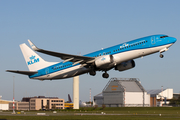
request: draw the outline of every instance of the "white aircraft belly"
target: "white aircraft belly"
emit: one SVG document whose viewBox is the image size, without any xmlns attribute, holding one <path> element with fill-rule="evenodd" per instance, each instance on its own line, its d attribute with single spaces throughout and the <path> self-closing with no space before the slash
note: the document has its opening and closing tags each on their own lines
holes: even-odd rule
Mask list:
<svg viewBox="0 0 180 120">
<path fill-rule="evenodd" d="M 148 48 L 144 49 L 131 50 L 131 51 L 124 52 L 113 55 L 114 59 L 116 64 L 119 64 L 126 61 L 134 59 L 145 56 L 151 54 L 155 53 L 160 51 L 161 49 L 170 47 L 172 44 L 170 44 L 166 45 L 157 47 Z"/>
<path fill-rule="evenodd" d="M 49 74 L 33 78 L 31 79 L 57 79 L 66 78 L 70 76 L 74 76 L 80 74 L 80 73 L 88 71 L 89 70 L 84 67 L 81 67 L 81 65 L 77 65 L 77 66 L 72 67 L 62 70 Z"/>
</svg>

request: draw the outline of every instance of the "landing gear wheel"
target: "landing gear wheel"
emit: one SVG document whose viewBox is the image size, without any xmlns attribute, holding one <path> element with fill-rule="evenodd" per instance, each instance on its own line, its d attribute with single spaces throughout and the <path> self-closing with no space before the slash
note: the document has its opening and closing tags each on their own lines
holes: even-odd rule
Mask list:
<svg viewBox="0 0 180 120">
<path fill-rule="evenodd" d="M 163 58 L 165 56 L 162 54 L 160 54 L 160 58 Z"/>
<path fill-rule="evenodd" d="M 89 72 L 90 75 L 95 76 L 96 75 L 96 71 L 93 71 L 93 70 Z"/>
<path fill-rule="evenodd" d="M 104 78 L 108 78 L 109 76 L 109 74 L 107 73 L 103 73 L 102 76 Z"/>
</svg>

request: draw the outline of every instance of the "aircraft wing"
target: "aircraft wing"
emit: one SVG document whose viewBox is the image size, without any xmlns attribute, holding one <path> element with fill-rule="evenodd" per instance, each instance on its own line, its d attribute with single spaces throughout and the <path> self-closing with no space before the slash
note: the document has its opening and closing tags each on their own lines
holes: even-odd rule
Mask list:
<svg viewBox="0 0 180 120">
<path fill-rule="evenodd" d="M 46 54 L 57 57 L 62 58 L 60 59 L 64 60 L 64 63 L 70 61 L 70 62 L 74 62 L 74 64 L 78 64 L 79 63 L 83 64 L 90 63 L 94 62 L 95 58 L 93 57 L 88 57 L 84 56 L 74 55 L 62 53 L 50 51 L 46 50 L 40 49 L 33 44 L 29 39 L 28 41 L 33 50 Z"/>
<path fill-rule="evenodd" d="M 25 75 L 32 75 L 38 73 L 37 71 L 25 71 L 13 70 L 6 70 L 6 72 L 11 72 Z"/>
</svg>

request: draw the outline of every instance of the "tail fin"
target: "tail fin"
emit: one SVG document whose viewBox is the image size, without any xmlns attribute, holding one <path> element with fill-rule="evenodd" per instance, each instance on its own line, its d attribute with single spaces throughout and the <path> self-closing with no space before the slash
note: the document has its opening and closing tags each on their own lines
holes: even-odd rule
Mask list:
<svg viewBox="0 0 180 120">
<path fill-rule="evenodd" d="M 70 95 L 68 93 L 68 99 L 69 103 L 73 103 L 72 102 Z"/>
<path fill-rule="evenodd" d="M 55 62 L 48 62 L 43 59 L 36 53 L 24 43 L 20 45 L 21 50 L 22 52 L 27 65 L 30 71 L 36 71 L 49 66 L 57 63 Z"/>
</svg>

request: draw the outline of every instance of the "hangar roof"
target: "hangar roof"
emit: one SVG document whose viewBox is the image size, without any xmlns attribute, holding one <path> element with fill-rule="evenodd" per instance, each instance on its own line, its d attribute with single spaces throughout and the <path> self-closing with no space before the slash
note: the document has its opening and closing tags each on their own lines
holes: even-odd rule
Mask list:
<svg viewBox="0 0 180 120">
<path fill-rule="evenodd" d="M 130 92 L 142 92 L 144 91 L 145 93 L 145 90 L 141 84 L 139 80 L 140 79 L 134 78 L 111 78 L 109 82 L 107 84 L 103 90 L 104 92 L 107 91 L 105 92 L 116 91 L 121 91 L 125 92 L 123 91 Z"/>
<path fill-rule="evenodd" d="M 161 89 L 155 89 L 151 90 L 147 90 L 147 94 L 150 94 L 151 97 L 157 97 L 155 96 L 159 94 L 163 91 Z M 164 92 L 165 89 L 163 89 Z"/>
<path fill-rule="evenodd" d="M 153 90 L 147 90 L 147 93 L 150 94 L 156 94 L 156 95 L 162 92 L 162 90 L 160 89 L 155 89 Z"/>
</svg>

